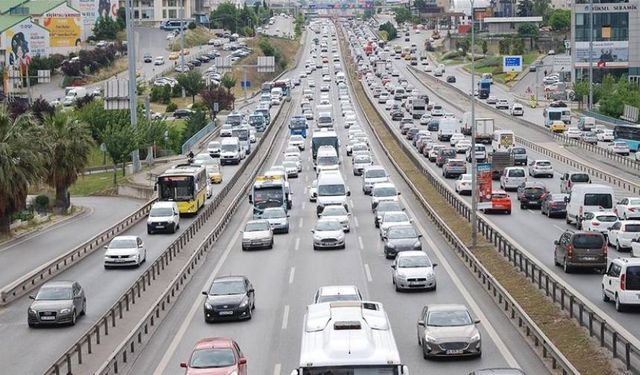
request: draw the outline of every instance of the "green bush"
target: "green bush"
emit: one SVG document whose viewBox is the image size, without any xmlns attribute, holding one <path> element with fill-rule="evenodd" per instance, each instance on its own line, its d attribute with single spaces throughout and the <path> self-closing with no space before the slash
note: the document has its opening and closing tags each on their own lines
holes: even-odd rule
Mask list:
<svg viewBox="0 0 640 375">
<path fill-rule="evenodd" d="M 28 221 L 33 219 L 34 215 L 32 211 L 28 210 L 22 210 L 11 214 L 11 220 L 12 222 L 17 220 Z"/>
<path fill-rule="evenodd" d="M 37 212 L 44 212 L 48 211 L 49 207 L 50 200 L 48 196 L 43 194 L 36 196 L 34 200 L 34 207 Z"/>
<path fill-rule="evenodd" d="M 174 102 L 170 102 L 167 106 L 166 108 L 166 112 L 173 112 L 178 109 L 176 104 Z"/>
</svg>

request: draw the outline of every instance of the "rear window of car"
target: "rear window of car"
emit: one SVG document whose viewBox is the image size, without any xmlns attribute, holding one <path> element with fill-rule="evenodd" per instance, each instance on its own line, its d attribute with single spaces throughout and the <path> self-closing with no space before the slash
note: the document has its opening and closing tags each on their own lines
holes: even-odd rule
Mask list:
<svg viewBox="0 0 640 375">
<path fill-rule="evenodd" d="M 465 161 L 451 160 L 448 162 L 449 166 L 454 166 L 458 167 L 465 166 Z"/>
<path fill-rule="evenodd" d="M 618 220 L 619 219 L 615 216 L 609 215 L 599 215 L 601 216 L 596 216 L 596 219 L 601 222 L 614 222 Z"/>
<path fill-rule="evenodd" d="M 520 169 L 510 169 L 508 175 L 510 177 L 525 177 L 525 173 L 524 170 Z"/>
<path fill-rule="evenodd" d="M 529 188 L 525 188 L 524 191 L 525 193 L 530 194 L 540 194 L 544 193 L 544 189 L 537 187 L 531 187 Z"/>
<path fill-rule="evenodd" d="M 640 266 L 628 266 L 626 272 L 626 290 L 640 290 Z"/>
<path fill-rule="evenodd" d="M 640 232 L 640 224 L 627 224 L 625 227 L 625 231 L 628 232 Z"/>
<path fill-rule="evenodd" d="M 502 199 L 510 197 L 505 193 L 492 193 L 492 199 L 494 198 L 498 199 Z"/>
<path fill-rule="evenodd" d="M 572 182 L 589 182 L 590 179 L 588 174 L 572 174 L 570 178 Z"/>
<path fill-rule="evenodd" d="M 603 248 L 604 241 L 603 236 L 595 234 L 579 234 L 573 236 L 573 244 L 574 248 L 583 249 Z"/>
<path fill-rule="evenodd" d="M 549 166 L 552 164 L 548 161 L 538 161 L 537 164 L 539 166 Z"/>
</svg>

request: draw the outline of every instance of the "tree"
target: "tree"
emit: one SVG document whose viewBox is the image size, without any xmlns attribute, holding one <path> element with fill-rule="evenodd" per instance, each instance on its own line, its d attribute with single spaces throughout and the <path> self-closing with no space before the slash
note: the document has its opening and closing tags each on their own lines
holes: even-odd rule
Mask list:
<svg viewBox="0 0 640 375">
<path fill-rule="evenodd" d="M 140 122 L 137 129 L 139 145 L 140 148 L 148 148 L 148 157 L 153 160 L 154 147 L 163 144 L 167 133 L 168 127 L 165 121 L 159 120 L 146 120 Z"/>
<path fill-rule="evenodd" d="M 519 38 L 514 38 L 511 45 L 511 54 L 516 55 L 523 55 L 524 53 L 524 43 L 523 39 Z"/>
<path fill-rule="evenodd" d="M 231 93 L 231 89 L 236 86 L 237 81 L 233 76 L 227 73 L 225 73 L 221 79 L 221 85 L 227 89 L 229 94 Z"/>
<path fill-rule="evenodd" d="M 551 12 L 549 20 L 549 24 L 554 31 L 561 32 L 569 32 L 571 25 L 571 10 L 565 9 L 556 9 Z"/>
<path fill-rule="evenodd" d="M 201 76 L 196 70 L 185 73 L 179 74 L 176 78 L 180 86 L 184 89 L 186 94 L 192 97 L 192 103 L 195 103 L 195 96 L 206 86 Z"/>
<path fill-rule="evenodd" d="M 214 29 L 215 28 L 222 28 L 230 31 L 234 33 L 237 32 L 238 20 L 238 10 L 235 5 L 229 2 L 225 2 L 218 5 L 216 9 L 211 13 L 210 18 Z"/>
<path fill-rule="evenodd" d="M 481 47 L 483 55 L 486 55 L 488 51 L 488 42 L 486 40 L 482 40 L 481 45 Z"/>
<path fill-rule="evenodd" d="M 533 0 L 522 0 L 518 2 L 516 12 L 517 16 L 522 17 L 526 17 L 533 16 L 534 12 L 534 5 L 532 1 Z"/>
<path fill-rule="evenodd" d="M 535 24 L 531 23 L 524 23 L 518 27 L 518 35 L 521 37 L 527 37 L 531 38 L 536 39 L 538 38 L 539 32 L 538 28 Z"/>
<path fill-rule="evenodd" d="M 533 16 L 540 16 L 544 18 L 542 19 L 547 19 L 549 14 L 551 1 L 549 0 L 533 0 Z"/>
<path fill-rule="evenodd" d="M 190 115 L 186 122 L 186 125 L 182 137 L 182 142 L 183 144 L 199 131 L 205 126 L 206 126 L 208 122 L 207 117 L 203 111 L 198 109 Z"/>
<path fill-rule="evenodd" d="M 401 6 L 393 8 L 395 15 L 395 20 L 399 25 L 403 23 L 408 22 L 410 21 L 412 17 L 412 13 L 411 12 L 408 8 Z"/>
<path fill-rule="evenodd" d="M 106 147 L 107 152 L 113 161 L 113 179 L 114 187 L 117 183 L 117 167 L 121 162 L 123 177 L 125 174 L 125 164 L 129 159 L 132 152 L 137 149 L 137 133 L 131 125 L 110 124 L 101 132 L 101 137 Z"/>
<path fill-rule="evenodd" d="M 29 185 L 36 183 L 45 175 L 45 163 L 48 156 L 48 145 L 43 134 L 42 126 L 35 121 L 31 116 L 23 114 L 13 118 L 6 106 L 0 106 L 0 233 L 8 234 L 10 231 L 11 215 L 24 207 Z"/>
<path fill-rule="evenodd" d="M 124 7 L 119 7 L 117 11 L 117 22 L 121 30 L 125 29 L 126 25 L 126 8 Z"/>
<path fill-rule="evenodd" d="M 509 39 L 502 39 L 500 40 L 499 41 L 499 52 L 501 55 L 505 55 L 509 54 L 511 46 L 511 40 Z"/>
<path fill-rule="evenodd" d="M 70 205 L 68 189 L 77 179 L 79 174 L 88 163 L 88 158 L 94 143 L 89 128 L 86 124 L 75 119 L 63 112 L 58 111 L 52 115 L 45 116 L 42 122 L 44 132 L 47 136 L 47 142 L 50 148 L 50 154 L 45 165 L 46 171 L 45 182 L 56 190 L 55 208 L 61 213 L 66 211 Z"/>
<path fill-rule="evenodd" d="M 208 107 L 210 112 L 210 116 L 212 120 L 216 118 L 217 112 L 227 109 L 231 109 L 233 105 L 235 98 L 233 94 L 222 88 L 217 88 L 213 89 L 207 89 L 200 92 L 201 97 Z M 215 111 L 215 103 L 217 103 L 219 108 Z"/>
<path fill-rule="evenodd" d="M 420 13 L 424 13 L 428 12 L 429 8 L 429 2 L 428 4 L 426 0 L 415 0 L 414 2 L 414 6 L 417 8 Z"/>
<path fill-rule="evenodd" d="M 366 20 L 367 20 L 373 17 L 374 15 L 374 13 L 372 9 L 371 8 L 367 8 L 363 13 L 363 19 Z"/>
<path fill-rule="evenodd" d="M 382 31 L 386 31 L 388 35 L 388 40 L 392 40 L 396 38 L 397 36 L 397 30 L 393 24 L 391 22 L 387 21 L 387 22 L 381 25 L 380 24 L 379 30 Z"/>
<path fill-rule="evenodd" d="M 98 17 L 98 18 L 93 29 L 94 34 L 94 38 L 98 40 L 115 40 L 117 36 L 118 31 L 122 30 L 119 23 L 115 21 L 110 17 Z"/>
</svg>

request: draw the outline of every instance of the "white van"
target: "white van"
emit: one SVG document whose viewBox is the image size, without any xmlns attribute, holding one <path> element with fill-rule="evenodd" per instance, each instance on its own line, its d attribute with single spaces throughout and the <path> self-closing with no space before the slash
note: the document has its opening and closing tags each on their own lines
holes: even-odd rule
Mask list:
<svg viewBox="0 0 640 375">
<path fill-rule="evenodd" d="M 568 203 L 566 208 L 567 212 L 566 219 L 567 224 L 574 224 L 579 228 L 585 212 L 602 212 L 600 211 L 612 212 L 615 202 L 613 189 L 610 186 L 598 184 L 575 184 L 572 188 Z"/>
<path fill-rule="evenodd" d="M 515 143 L 515 136 L 513 131 L 505 130 L 496 130 L 493 135 L 492 144 L 492 148 L 494 152 L 499 151 L 510 151 L 513 147 Z"/>
<path fill-rule="evenodd" d="M 449 141 L 454 133 L 457 133 L 459 128 L 459 122 L 457 118 L 453 117 L 445 117 L 440 120 L 437 135 L 438 141 Z"/>
<path fill-rule="evenodd" d="M 238 137 L 226 137 L 221 141 L 220 152 L 220 165 L 231 164 L 239 164 L 244 157 L 245 153 L 244 153 Z"/>
<path fill-rule="evenodd" d="M 333 118 L 331 112 L 319 112 L 318 114 L 318 118 L 316 123 L 318 128 L 333 128 Z"/>
<path fill-rule="evenodd" d="M 405 89 L 401 87 L 396 87 L 394 90 L 393 96 L 395 100 L 401 100 L 405 97 L 405 93 L 406 93 Z"/>
<path fill-rule="evenodd" d="M 85 87 L 68 87 L 64 90 L 66 91 L 65 96 L 63 100 L 63 105 L 66 106 L 70 106 L 74 104 L 77 100 L 86 96 L 87 96 L 87 91 Z"/>
<path fill-rule="evenodd" d="M 350 196 L 350 192 L 348 186 L 345 182 L 339 170 L 337 171 L 324 171 L 319 174 L 317 181 L 317 203 L 316 212 L 319 217 L 326 206 L 331 205 L 342 205 L 347 209 L 347 196 Z"/>
<path fill-rule="evenodd" d="M 344 72 L 337 72 L 336 75 L 336 84 L 340 83 L 341 82 L 346 82 L 346 77 Z"/>
<path fill-rule="evenodd" d="M 339 170 L 339 158 L 336 150 L 333 146 L 325 145 L 318 148 L 317 156 L 314 163 L 314 167 L 317 173 L 330 170 Z"/>
<path fill-rule="evenodd" d="M 165 232 L 174 233 L 179 229 L 179 223 L 180 217 L 177 202 L 173 201 L 161 201 L 153 204 L 150 210 L 147 222 L 147 233 L 152 234 L 159 231 Z"/>
</svg>

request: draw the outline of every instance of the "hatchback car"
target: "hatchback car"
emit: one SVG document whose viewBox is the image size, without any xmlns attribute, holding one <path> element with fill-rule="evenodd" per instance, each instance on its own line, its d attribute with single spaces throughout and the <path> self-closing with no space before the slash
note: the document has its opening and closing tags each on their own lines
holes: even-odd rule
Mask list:
<svg viewBox="0 0 640 375">
<path fill-rule="evenodd" d="M 505 191 L 501 190 L 495 190 L 497 191 L 492 191 L 491 196 L 491 208 L 484 209 L 484 213 L 491 212 L 495 212 L 499 211 L 507 214 L 511 214 L 511 199 L 509 195 Z"/>
<path fill-rule="evenodd" d="M 463 159 L 449 159 L 443 166 L 442 171 L 442 175 L 446 178 L 457 177 L 467 172 L 466 163 Z"/>
<path fill-rule="evenodd" d="M 371 207 L 374 211 L 376 207 L 381 201 L 391 200 L 396 202 L 400 193 L 396 188 L 394 184 L 390 182 L 378 182 L 373 185 L 371 192 Z"/>
<path fill-rule="evenodd" d="M 405 251 L 418 251 L 422 250 L 422 245 L 420 239 L 422 237 L 412 225 L 402 224 L 390 225 L 383 236 L 384 246 L 384 254 L 387 259 L 394 258 L 398 254 Z"/>
<path fill-rule="evenodd" d="M 419 346 L 421 347 L 424 358 L 455 356 L 481 356 L 481 337 L 480 332 L 476 326 L 480 320 L 473 320 L 467 308 L 463 305 L 445 304 L 426 305 L 422 310 L 417 325 Z"/>
<path fill-rule="evenodd" d="M 626 142 L 622 141 L 614 141 L 607 146 L 608 150 L 612 152 L 620 155 L 629 156 L 630 152 L 630 150 L 629 146 Z"/>
<path fill-rule="evenodd" d="M 575 231 L 567 230 L 561 235 L 559 239 L 554 241 L 554 262 L 556 266 L 562 266 L 565 273 L 569 273 L 575 268 L 598 269 L 602 274 L 607 266 L 607 245 L 604 237 L 601 233 L 595 232 Z"/>
<path fill-rule="evenodd" d="M 345 236 L 343 226 L 338 220 L 331 218 L 320 218 L 316 223 L 315 227 L 311 231 L 313 234 L 313 250 L 332 248 L 338 248 L 345 249 Z"/>
<path fill-rule="evenodd" d="M 498 99 L 495 105 L 495 108 L 498 109 L 509 109 L 509 105 L 508 100 L 504 99 Z"/>
<path fill-rule="evenodd" d="M 525 169 L 521 167 L 505 167 L 500 178 L 500 187 L 506 191 L 511 190 L 516 190 L 518 186 L 527 181 Z"/>
<path fill-rule="evenodd" d="M 213 375 L 224 375 L 228 374 L 247 375 L 247 360 L 237 343 L 230 338 L 218 337 L 204 338 L 197 342 L 191 354 L 189 361 L 180 363 L 180 367 L 187 369 L 185 375 L 200 375 L 204 374 Z"/>
<path fill-rule="evenodd" d="M 553 178 L 554 172 L 551 162 L 548 160 L 534 160 L 529 163 L 528 172 L 529 176 L 535 177 L 544 176 L 549 178 Z"/>
<path fill-rule="evenodd" d="M 370 194 L 374 184 L 382 182 L 387 182 L 389 178 L 385 170 L 382 166 L 376 165 L 369 166 L 365 166 L 362 174 L 363 178 L 362 182 L 362 186 L 364 194 L 366 195 Z"/>
<path fill-rule="evenodd" d="M 362 175 L 365 168 L 366 167 L 372 165 L 373 163 L 372 159 L 370 155 L 358 155 L 353 158 L 352 165 L 352 171 L 354 175 L 354 176 L 358 176 Z"/>
<path fill-rule="evenodd" d="M 392 274 L 392 281 L 397 292 L 404 289 L 424 289 L 435 290 L 437 286 L 434 269 L 438 264 L 432 263 L 427 254 L 421 251 L 406 251 L 398 253 L 391 267 L 393 269 Z"/>
<path fill-rule="evenodd" d="M 584 132 L 583 132 L 580 138 L 583 142 L 591 144 L 597 144 L 598 141 L 596 133 L 590 131 L 586 131 Z"/>
<path fill-rule="evenodd" d="M 545 197 L 548 193 L 548 191 L 545 185 L 541 183 L 533 181 L 522 183 L 517 189 L 517 198 L 520 203 L 520 208 L 523 209 L 531 207 L 531 206 L 540 207 Z"/>
<path fill-rule="evenodd" d="M 623 312 L 627 306 L 632 305 L 636 306 L 640 304 L 640 298 L 637 297 L 640 290 L 640 259 L 636 258 L 617 258 L 612 260 L 607 271 L 603 276 L 601 284 L 602 292 L 602 298 L 604 302 L 614 301 L 617 312 Z"/>
<path fill-rule="evenodd" d="M 242 232 L 242 250 L 247 250 L 255 248 L 267 248 L 272 249 L 274 242 L 273 232 L 271 228 L 270 223 L 266 220 L 252 220 L 247 222 L 243 231 Z"/>
<path fill-rule="evenodd" d="M 567 210 L 566 209 L 566 203 L 565 199 L 569 198 L 567 194 L 547 194 L 542 201 L 541 208 L 541 213 L 545 215 L 550 218 L 553 216 L 558 217 L 566 217 Z"/>
<path fill-rule="evenodd" d="M 379 229 L 380 239 L 383 241 L 387 234 L 387 230 L 393 226 L 402 225 L 411 225 L 412 221 L 407 214 L 403 211 L 397 211 L 393 212 L 391 211 L 387 211 L 382 214 L 379 224 Z"/>
<path fill-rule="evenodd" d="M 454 187 L 456 192 L 461 195 L 466 194 L 471 194 L 472 192 L 472 175 L 470 174 L 465 173 L 458 176 L 457 180 L 455 182 Z"/>
<path fill-rule="evenodd" d="M 452 75 L 448 76 L 447 75 L 446 82 L 449 83 L 456 83 L 456 77 Z"/>
<path fill-rule="evenodd" d="M 385 212 L 392 212 L 403 211 L 404 209 L 399 202 L 395 201 L 383 201 L 379 203 L 374 211 L 374 223 L 376 228 L 378 228 L 383 216 Z"/>
<path fill-rule="evenodd" d="M 75 325 L 78 316 L 85 315 L 86 309 L 86 298 L 84 290 L 77 281 L 49 281 L 41 286 L 37 294 L 29 297 L 33 300 L 27 311 L 27 321 L 29 327 L 34 327 L 40 325 L 60 325 L 64 324 Z"/>
<path fill-rule="evenodd" d="M 362 301 L 363 299 L 361 294 L 359 290 L 356 286 L 352 285 L 337 285 L 335 286 L 324 286 L 319 288 L 314 295 L 314 303 L 321 303 L 339 301 Z"/>
<path fill-rule="evenodd" d="M 625 250 L 630 250 L 633 239 L 640 239 L 640 221 L 636 220 L 622 220 L 616 222 L 609 228 L 607 238 L 608 244 L 615 247 L 618 252 Z"/>
<path fill-rule="evenodd" d="M 114 267 L 139 266 L 146 261 L 146 249 L 141 238 L 137 236 L 117 236 L 111 240 L 110 244 L 104 247 L 106 248 L 104 259 L 104 268 L 107 269 Z"/>
<path fill-rule="evenodd" d="M 618 202 L 615 206 L 614 211 L 620 219 L 628 220 L 626 219 L 640 219 L 640 198 L 634 197 L 625 197 Z"/>
<path fill-rule="evenodd" d="M 251 319 L 253 310 L 255 309 L 255 291 L 249 279 L 244 276 L 225 276 L 214 279 L 209 289 L 201 293 L 206 296 L 204 304 L 204 317 L 206 323 L 221 320 L 230 320 Z"/>
<path fill-rule="evenodd" d="M 334 219 L 340 222 L 345 232 L 350 232 L 350 223 L 351 213 L 349 213 L 344 205 L 330 205 L 325 207 L 320 216 L 320 218 Z"/>
<path fill-rule="evenodd" d="M 289 145 L 296 147 L 301 151 L 305 151 L 305 140 L 303 136 L 299 135 L 292 135 L 289 139 Z"/>
<path fill-rule="evenodd" d="M 289 215 L 286 210 L 282 207 L 272 207 L 270 208 L 266 208 L 261 212 L 260 217 L 261 219 L 265 219 L 269 222 L 274 233 L 289 233 Z"/>
<path fill-rule="evenodd" d="M 587 231 L 599 232 L 606 236 L 607 236 L 610 228 L 619 220 L 617 215 L 615 213 L 603 211 L 596 212 L 585 212 L 582 217 L 581 226 L 582 230 Z"/>
<path fill-rule="evenodd" d="M 441 167 L 450 159 L 455 159 L 457 156 L 456 150 L 454 148 L 446 147 L 445 145 L 445 147 L 438 149 L 436 158 L 435 159 L 436 166 Z"/>
</svg>

